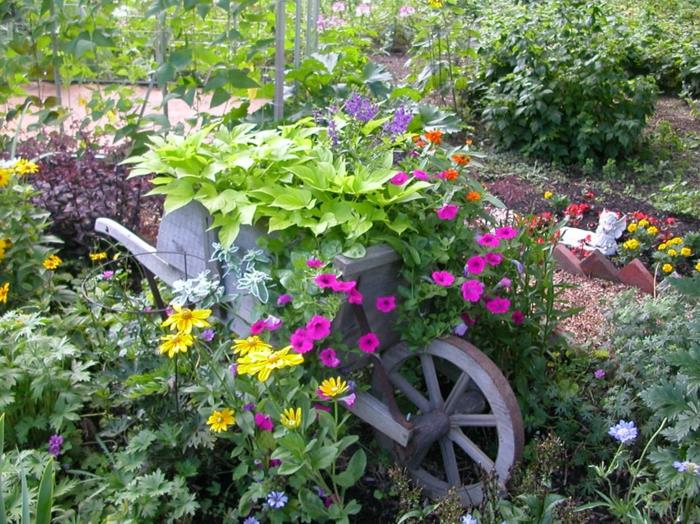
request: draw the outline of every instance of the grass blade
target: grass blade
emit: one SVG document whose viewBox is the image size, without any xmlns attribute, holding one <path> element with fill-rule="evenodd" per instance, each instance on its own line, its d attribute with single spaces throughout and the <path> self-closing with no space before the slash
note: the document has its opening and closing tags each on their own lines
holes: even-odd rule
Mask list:
<svg viewBox="0 0 700 524">
<path fill-rule="evenodd" d="M 55 476 L 53 466 L 53 461 L 51 458 L 46 465 L 40 481 L 39 491 L 37 501 L 36 520 L 36 524 L 50 524 L 53 500 Z"/>
</svg>

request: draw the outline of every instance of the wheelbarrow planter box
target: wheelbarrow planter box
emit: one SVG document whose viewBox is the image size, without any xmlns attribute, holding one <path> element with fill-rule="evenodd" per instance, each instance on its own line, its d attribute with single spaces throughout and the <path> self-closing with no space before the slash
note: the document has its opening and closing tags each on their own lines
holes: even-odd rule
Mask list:
<svg viewBox="0 0 700 524">
<path fill-rule="evenodd" d="M 477 505 L 483 497 L 482 483 L 476 477 L 470 484 L 462 481 L 463 460 L 477 465 L 488 474 L 495 473 L 504 487 L 514 464 L 521 456 L 524 440 L 522 419 L 516 399 L 505 377 L 488 357 L 463 339 L 450 337 L 433 341 L 421 351 L 411 351 L 401 341 L 394 314 L 383 314 L 373 307 L 344 303 L 333 322 L 333 329 L 342 333 L 344 343 L 355 348 L 359 337 L 369 331 L 376 333 L 381 343 L 380 353 L 344 359 L 347 370 L 373 364 L 372 392 L 358 392 L 350 411 L 373 427 L 378 434 L 379 439 L 408 470 L 425 490 L 433 496 L 444 496 L 454 486 L 465 505 Z M 221 277 L 221 268 L 211 260 L 217 233 L 211 229 L 212 220 L 205 208 L 197 202 L 192 202 L 163 216 L 159 229 L 156 246 L 152 246 L 124 227 L 109 219 L 98 219 L 94 229 L 119 241 L 141 265 L 170 286 L 179 279 L 192 278 L 207 269 Z M 356 259 L 341 256 L 335 257 L 334 266 L 346 280 L 355 280 L 365 304 L 374 304 L 377 297 L 397 294 L 401 257 L 386 244 L 368 247 L 364 257 Z M 256 298 L 251 295 L 240 295 L 236 303 L 236 311 L 227 318 L 233 330 L 241 336 L 247 336 L 255 319 Z M 243 250 L 258 248 L 257 239 L 267 233 L 260 227 L 243 226 L 234 244 Z M 466 435 L 463 429 L 476 427 L 496 433 L 489 443 L 491 456 Z M 422 372 L 426 393 L 419 391 L 402 373 L 403 365 Z M 230 274 L 222 278 L 226 294 L 239 294 L 234 277 Z M 399 407 L 396 394 L 401 395 L 405 405 L 410 404 L 415 415 L 409 421 Z M 441 456 L 442 469 L 434 467 L 435 459 L 428 453 L 432 448 Z"/>
</svg>

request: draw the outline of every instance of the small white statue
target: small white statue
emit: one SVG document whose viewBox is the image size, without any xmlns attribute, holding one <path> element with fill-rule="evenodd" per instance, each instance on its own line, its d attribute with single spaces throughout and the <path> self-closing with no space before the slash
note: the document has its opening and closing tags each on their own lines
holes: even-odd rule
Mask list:
<svg viewBox="0 0 700 524">
<path fill-rule="evenodd" d="M 623 213 L 621 216 L 615 212 L 604 210 L 600 213 L 599 224 L 588 245 L 589 249 L 598 249 L 603 254 L 607 256 L 614 255 L 617 251 L 617 240 L 625 230 L 627 225 L 626 217 Z"/>
</svg>

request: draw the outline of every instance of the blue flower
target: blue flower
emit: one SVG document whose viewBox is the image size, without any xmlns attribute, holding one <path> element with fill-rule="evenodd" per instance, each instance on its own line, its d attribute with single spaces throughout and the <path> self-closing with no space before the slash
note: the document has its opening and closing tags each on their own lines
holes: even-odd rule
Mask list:
<svg viewBox="0 0 700 524">
<path fill-rule="evenodd" d="M 682 473 L 686 472 L 693 473 L 700 476 L 700 465 L 690 461 L 684 461 L 682 462 L 678 461 L 674 461 L 673 466 L 678 472 Z"/>
<path fill-rule="evenodd" d="M 623 444 L 625 443 L 634 441 L 638 435 L 638 431 L 633 421 L 627 422 L 621 419 L 618 424 L 610 428 L 608 434 Z"/>
<path fill-rule="evenodd" d="M 282 508 L 286 505 L 288 501 L 288 497 L 286 496 L 284 492 L 276 491 L 271 491 L 267 497 L 267 502 L 270 507 L 274 509 L 278 509 Z"/>
<path fill-rule="evenodd" d="M 378 106 L 374 104 L 368 99 L 354 92 L 348 99 L 345 104 L 344 107 L 345 112 L 350 116 L 362 122 L 367 122 L 371 120 L 375 117 L 379 110 Z"/>
<path fill-rule="evenodd" d="M 243 522 L 243 524 L 260 524 L 259 520 L 257 518 L 253 516 L 248 516 Z"/>
<path fill-rule="evenodd" d="M 460 519 L 460 524 L 478 524 L 478 520 L 475 518 L 470 515 L 472 514 L 464 514 Z"/>
<path fill-rule="evenodd" d="M 395 112 L 392 120 L 385 123 L 383 128 L 385 132 L 395 135 L 405 133 L 413 117 L 412 113 L 402 106 L 395 111 Z"/>
</svg>

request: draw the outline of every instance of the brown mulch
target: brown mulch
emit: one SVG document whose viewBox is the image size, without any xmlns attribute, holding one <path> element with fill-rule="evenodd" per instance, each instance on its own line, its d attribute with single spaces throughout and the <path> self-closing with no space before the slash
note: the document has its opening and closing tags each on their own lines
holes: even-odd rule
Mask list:
<svg viewBox="0 0 700 524">
<path fill-rule="evenodd" d="M 667 96 L 660 96 L 657 101 L 655 114 L 650 118 L 648 125 L 649 129 L 655 129 L 661 121 L 667 121 L 677 133 L 688 134 L 693 133 L 700 134 L 700 118 L 693 116 L 687 103 L 683 100 L 677 97 Z"/>
<path fill-rule="evenodd" d="M 605 314 L 614 298 L 620 293 L 630 288 L 624 284 L 616 283 L 601 279 L 577 276 L 561 271 L 556 271 L 554 277 L 555 284 L 569 284 L 575 287 L 563 290 L 558 302 L 561 307 L 582 307 L 582 311 L 560 323 L 561 327 L 575 344 L 583 345 L 592 348 L 599 347 L 604 341 L 606 319 Z M 640 290 L 635 295 L 636 300 L 640 301 L 644 295 Z"/>
</svg>

